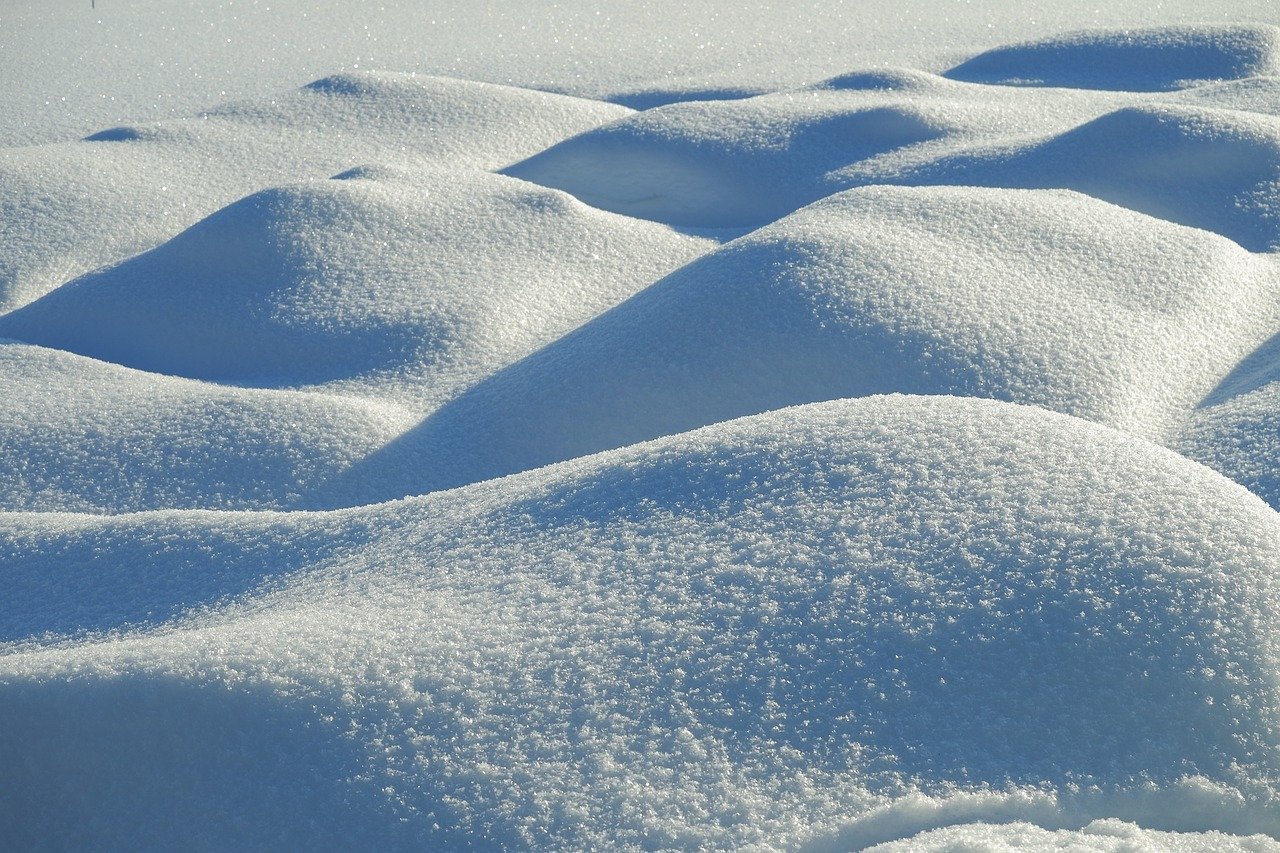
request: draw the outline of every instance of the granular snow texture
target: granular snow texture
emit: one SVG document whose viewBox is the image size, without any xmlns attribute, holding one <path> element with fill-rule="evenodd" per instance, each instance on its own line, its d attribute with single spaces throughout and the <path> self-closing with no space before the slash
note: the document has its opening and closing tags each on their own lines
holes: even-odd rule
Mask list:
<svg viewBox="0 0 1280 853">
<path fill-rule="evenodd" d="M 893 22 L 835 8 L 638 4 L 610 12 L 578 0 L 533 14 L 494 7 L 271 3 L 306 38 L 307 60 L 260 4 L 105 3 L 95 31 L 55 4 L 0 9 L 0 64 L 19 84 L 1 131 L 0 208 L 0 846 L 17 850 L 370 849 L 1137 850 L 1280 850 L 1280 33 L 1270 4 L 1209 9 L 1179 0 L 1150 15 L 1067 2 L 1015 21 L 1004 4 L 904 0 Z M 86 78 L 121 96 L 119 111 L 71 87 L 65 115 L 32 107 L 62 55 L 94 55 L 149 33 L 163 76 L 122 51 L 115 69 Z M 258 50 L 200 112 L 198 68 Z"/>
</svg>

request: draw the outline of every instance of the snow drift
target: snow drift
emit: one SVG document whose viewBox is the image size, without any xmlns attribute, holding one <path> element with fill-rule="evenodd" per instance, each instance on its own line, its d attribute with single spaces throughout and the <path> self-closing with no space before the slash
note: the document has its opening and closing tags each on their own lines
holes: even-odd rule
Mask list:
<svg viewBox="0 0 1280 853">
<path fill-rule="evenodd" d="M 714 244 L 654 225 L 592 210 L 564 194 L 483 172 L 419 170 L 411 174 L 356 168 L 334 180 L 263 190 L 224 208 L 156 249 L 82 277 L 0 319 L 0 335 L 150 371 L 259 387 L 325 386 L 389 397 L 418 406 L 439 402 L 629 296 Z"/>
<path fill-rule="evenodd" d="M 1182 88 L 1213 80 L 1255 77 L 1280 72 L 1280 29 L 1273 26 L 1197 26 L 1088 31 L 1047 39 L 1000 47 L 971 58 L 947 72 L 949 77 L 972 82 L 1143 91 L 1157 91 Z"/>
<path fill-rule="evenodd" d="M 1056 409 L 1160 439 L 1170 437 L 1193 407 L 1273 330 L 1280 316 L 1275 265 L 1221 238 L 1136 214 L 1074 193 L 879 187 L 835 195 L 705 256 L 560 340 L 469 390 L 393 444 L 397 451 L 412 445 L 440 459 L 421 474 L 433 488 L 470 482 L 785 405 L 892 391 L 994 397 Z"/>
<path fill-rule="evenodd" d="M 321 843 L 528 846 L 792 846 L 840 839 L 891 840 L 937 825 L 877 811 L 912 791 L 973 821 L 1019 808 L 1068 820 L 1127 816 L 1155 829 L 1276 833 L 1277 695 L 1280 516 L 1237 485 L 1169 451 L 1080 420 L 1009 404 L 956 398 L 882 397 L 792 408 L 449 493 L 327 516 L 159 515 L 68 524 L 62 516 L 9 516 L 5 609 L 32 629 L 65 625 L 66 601 L 41 597 L 67 551 L 99 555 L 78 598 L 125 615 L 156 599 L 156 583 L 121 558 L 157 546 L 174 524 L 201 547 L 214 577 L 277 566 L 281 545 L 245 546 L 323 527 L 332 550 L 248 599 L 141 636 L 109 636 L 54 648 L 16 646 L 0 663 L 6 786 L 0 828 L 18 844 L 76 839 L 95 845 Z M 191 609 L 210 603 L 204 571 L 188 575 Z"/>
<path fill-rule="evenodd" d="M 323 178 L 365 163 L 424 165 L 446 163 L 455 168 L 494 169 L 528 156 L 561 139 L 631 112 L 618 105 L 466 81 L 392 74 L 356 73 L 324 79 L 289 95 L 221 106 L 197 117 L 163 123 L 112 127 L 82 141 L 0 150 L 0 244 L 7 247 L 0 259 L 0 308 L 18 307 L 80 274 L 151 248 L 248 193 L 292 181 Z"/>
<path fill-rule="evenodd" d="M 89 73 L 27 133 L 21 123 L 88 30 L 51 9 L 5 10 L 14 110 L 0 117 L 4 139 L 83 138 L 0 150 L 0 770 L 0 839 L 18 849 L 868 849 L 1280 849 L 1280 484 L 1279 92 L 1274 9 L 1242 6 L 1236 22 L 1188 25 L 1205 11 L 1171 0 L 1156 13 L 1060 4 L 1015 21 L 988 3 L 954 16 L 919 0 L 876 22 L 829 5 L 811 15 L 699 7 L 604 14 L 575 0 L 528 19 L 509 9 L 416 9 L 414 52 L 444 52 L 404 67 L 480 68 L 488 78 L 601 96 L 595 101 L 507 85 L 366 70 L 400 4 L 365 29 L 339 4 L 319 10 L 282 0 L 271 9 L 298 11 L 291 40 L 265 27 L 243 80 L 275 80 L 185 118 L 156 121 L 107 106 L 112 91 L 134 105 L 156 72 Z M 198 96 L 199 56 L 232 21 L 264 17 L 265 6 L 140 2 L 92 14 L 94 43 L 116 45 L 128 21 L 152 36 L 173 100 L 154 99 L 152 118 Z M 101 93 L 96 133 L 68 111 Z M 745 28 L 764 19 L 777 28 L 769 47 Z"/>
</svg>

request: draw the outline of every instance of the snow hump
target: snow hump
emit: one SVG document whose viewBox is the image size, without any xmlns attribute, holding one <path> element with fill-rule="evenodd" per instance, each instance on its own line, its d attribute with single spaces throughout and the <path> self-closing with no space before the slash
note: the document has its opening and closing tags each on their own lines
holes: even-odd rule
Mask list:
<svg viewBox="0 0 1280 853">
<path fill-rule="evenodd" d="M 1000 47 L 975 56 L 946 73 L 953 79 L 979 83 L 1141 91 L 1162 91 L 1182 88 L 1206 81 L 1269 75 L 1280 69 L 1280 28 L 1260 25 L 1167 27 L 1090 31 Z"/>
</svg>

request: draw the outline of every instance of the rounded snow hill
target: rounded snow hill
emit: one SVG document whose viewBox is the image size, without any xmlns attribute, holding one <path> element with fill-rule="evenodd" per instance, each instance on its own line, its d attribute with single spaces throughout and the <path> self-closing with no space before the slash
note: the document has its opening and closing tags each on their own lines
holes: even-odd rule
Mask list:
<svg viewBox="0 0 1280 853">
<path fill-rule="evenodd" d="M 19 306 L 80 274 L 151 248 L 229 203 L 260 189 L 301 180 L 324 178 L 363 163 L 374 162 L 419 167 L 425 164 L 462 169 L 496 169 L 535 153 L 560 140 L 632 112 L 617 105 L 503 86 L 412 75 L 362 73 L 333 76 L 271 99 L 225 105 L 194 118 L 157 124 L 115 127 L 91 135 L 85 141 L 0 150 L 0 243 L 7 248 L 0 260 L 0 309 Z"/>
<path fill-rule="evenodd" d="M 744 100 L 680 103 L 649 110 L 566 141 L 505 170 L 506 174 L 565 190 L 592 205 L 638 217 L 694 227 L 748 227 L 770 222 L 826 194 L 818 179 L 830 170 L 880 153 L 942 137 L 951 130 L 946 119 L 909 105 L 876 106 L 842 103 L 828 93 L 814 92 L 796 96 L 766 96 Z"/>
<path fill-rule="evenodd" d="M 921 151 L 935 157 L 978 143 L 1060 132 L 1116 108 L 1136 102 L 1134 96 L 1115 93 L 1054 93 L 965 84 L 911 69 L 881 69 L 847 73 L 801 90 L 741 99 L 672 104 L 626 117 L 567 140 L 506 169 L 505 173 L 566 191 L 597 207 L 673 224 L 706 227 L 756 227 L 843 188 L 829 180 L 828 173 L 864 160 L 884 166 Z"/>
<path fill-rule="evenodd" d="M 827 177 L 833 187 L 885 184 L 990 186 L 994 187 L 1071 189 L 1160 218 L 1222 234 L 1254 252 L 1280 249 L 1280 118 L 1271 115 L 1172 103 L 1126 107 L 1109 113 L 1063 133 L 1043 139 L 939 153 L 927 152 L 912 163 L 867 162 L 836 171 Z"/>
<path fill-rule="evenodd" d="M 0 341 L 0 394 L 7 403 L 0 411 L 0 511 L 124 512 L 165 508 L 268 509 L 348 505 L 382 497 L 376 475 L 344 480 L 350 492 L 319 499 L 316 493 L 357 462 L 382 447 L 415 422 L 410 413 L 397 407 L 328 395 L 237 389 L 140 372 L 58 351 Z"/>
<path fill-rule="evenodd" d="M 397 453 L 411 446 L 438 462 L 406 474 L 405 493 L 462 484 L 791 404 L 896 391 L 989 397 L 1039 405 L 1163 440 L 1219 381 L 1280 324 L 1275 264 L 1220 237 L 1155 219 L 1072 192 L 936 187 L 870 187 L 830 197 L 700 258 L 583 327 L 470 389 L 391 445 Z"/>
<path fill-rule="evenodd" d="M 225 103 L 200 113 L 198 121 L 233 127 L 265 142 L 282 136 L 299 144 L 301 137 L 318 135 L 323 145 L 363 149 L 374 159 L 395 161 L 406 157 L 447 163 L 462 168 L 495 169 L 531 154 L 572 135 L 633 113 L 629 107 L 542 91 L 453 78 L 402 73 L 357 71 L 334 74 L 277 97 Z"/>
<path fill-rule="evenodd" d="M 1280 28 L 1267 25 L 1204 25 L 1087 31 L 996 48 L 974 57 L 947 72 L 946 76 L 963 81 L 992 84 L 1142 91 L 1164 91 L 1189 87 L 1205 81 L 1251 77 L 1280 72 Z"/>
<path fill-rule="evenodd" d="M 798 406 L 427 498 L 321 515 L 157 514 L 120 519 L 8 515 L 0 625 L 65 631 L 72 601 L 93 603 L 99 630 L 140 610 L 172 611 L 185 584 L 195 609 L 226 589 L 190 569 L 192 547 L 203 551 L 213 577 L 261 577 L 263 565 L 293 572 L 249 596 L 141 633 L 11 644 L 0 655 L 0 741 L 9 787 L 0 810 L 0 833 L 14 844 L 251 847 L 333 843 L 362 848 L 535 847 L 860 847 L 946 825 L 1018 819 L 1065 827 L 1113 816 L 1159 830 L 1280 833 L 1280 693 L 1280 515 L 1239 486 L 1176 454 L 1102 426 L 1034 408 L 976 399 L 890 396 Z M 159 542 L 184 541 L 171 559 Z M 290 524 L 305 542 L 288 549 Z"/>
<path fill-rule="evenodd" d="M 562 193 L 484 172 L 357 169 L 328 181 L 263 191 L 226 207 L 152 251 L 82 277 L 0 319 L 0 335 L 155 372 L 261 387 L 312 386 L 390 397 L 418 408 L 440 403 L 479 378 L 549 342 L 715 245 L 711 240 L 681 235 L 666 227 L 595 210 Z"/>
</svg>

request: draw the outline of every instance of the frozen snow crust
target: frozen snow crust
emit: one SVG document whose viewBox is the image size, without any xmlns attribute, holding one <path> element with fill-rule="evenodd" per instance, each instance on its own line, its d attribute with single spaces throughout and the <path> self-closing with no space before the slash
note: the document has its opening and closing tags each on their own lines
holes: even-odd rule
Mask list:
<svg viewBox="0 0 1280 853">
<path fill-rule="evenodd" d="M 79 140 L 0 150 L 0 839 L 17 849 L 569 849 L 1280 850 L 1280 87 L 1276 27 L 1258 23 L 1128 28 L 1039 37 L 925 67 L 857 66 L 784 90 L 745 75 L 638 77 L 598 101 L 513 86 L 388 72 L 345 71 L 284 92 L 222 102 L 191 118 L 117 123 Z"/>
</svg>

